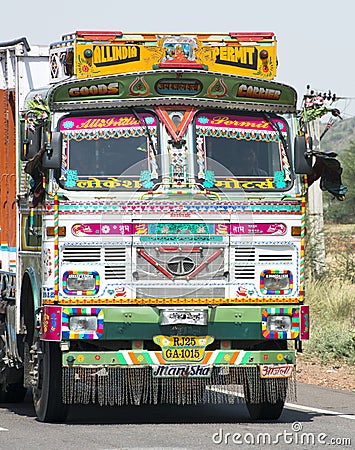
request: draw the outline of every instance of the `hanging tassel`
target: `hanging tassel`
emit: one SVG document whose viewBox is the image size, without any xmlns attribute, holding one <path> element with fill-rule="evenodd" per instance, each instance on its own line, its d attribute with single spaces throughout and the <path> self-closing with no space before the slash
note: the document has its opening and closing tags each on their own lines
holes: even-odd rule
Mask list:
<svg viewBox="0 0 355 450">
<path fill-rule="evenodd" d="M 155 404 L 195 405 L 204 403 L 219 404 L 232 404 L 247 401 L 251 403 L 257 403 L 266 402 L 275 403 L 280 400 L 296 400 L 296 380 L 295 375 L 288 379 L 261 379 L 259 375 L 259 369 L 255 367 L 232 367 L 226 373 L 225 368 L 214 367 L 210 378 L 156 378 L 152 376 L 152 368 L 147 366 L 139 368 L 105 367 L 100 369 L 92 367 L 63 367 L 62 399 L 64 404 L 84 404 L 93 403 L 101 406 Z"/>
</svg>

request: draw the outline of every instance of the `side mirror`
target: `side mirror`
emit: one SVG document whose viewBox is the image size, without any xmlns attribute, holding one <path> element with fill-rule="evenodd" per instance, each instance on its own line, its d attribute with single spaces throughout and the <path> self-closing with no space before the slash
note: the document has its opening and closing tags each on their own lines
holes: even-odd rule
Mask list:
<svg viewBox="0 0 355 450">
<path fill-rule="evenodd" d="M 294 141 L 294 166 L 296 174 L 305 174 L 309 175 L 312 170 L 312 157 L 306 155 L 307 149 L 306 140 L 305 136 L 301 136 L 297 135 Z"/>
<path fill-rule="evenodd" d="M 28 128 L 26 129 L 25 121 L 21 121 L 21 161 L 27 161 L 34 157 L 39 151 L 41 147 L 42 137 L 42 130 L 43 130 L 42 126 L 36 127 L 34 131 Z"/>
<path fill-rule="evenodd" d="M 48 169 L 61 169 L 62 151 L 62 134 L 59 132 L 52 132 L 50 145 L 45 149 L 47 150 L 43 153 L 42 162 L 42 167 Z"/>
</svg>

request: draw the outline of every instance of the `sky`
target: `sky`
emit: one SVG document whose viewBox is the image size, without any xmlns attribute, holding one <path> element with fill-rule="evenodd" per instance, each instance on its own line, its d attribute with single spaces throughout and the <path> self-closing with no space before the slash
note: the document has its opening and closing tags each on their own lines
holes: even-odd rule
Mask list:
<svg viewBox="0 0 355 450">
<path fill-rule="evenodd" d="M 331 92 L 342 99 L 331 105 L 341 110 L 341 117 L 345 119 L 355 116 L 355 51 L 354 47 L 355 13 L 355 2 L 351 0 L 247 0 L 243 1 L 237 0 L 103 0 L 62 0 L 58 1 L 38 0 L 5 0 L 1 7 L 0 43 L 26 36 L 30 45 L 46 45 L 61 40 L 62 35 L 79 30 L 102 30 L 132 32 L 219 32 L 223 33 L 243 31 L 274 32 L 278 42 L 278 71 L 276 81 L 293 86 L 298 93 L 300 108 L 302 99 L 308 85 L 317 92 Z"/>
</svg>

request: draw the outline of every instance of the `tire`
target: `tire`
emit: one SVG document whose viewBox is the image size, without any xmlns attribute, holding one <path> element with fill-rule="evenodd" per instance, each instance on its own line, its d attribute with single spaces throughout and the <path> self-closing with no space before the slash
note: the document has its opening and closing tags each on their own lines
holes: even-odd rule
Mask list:
<svg viewBox="0 0 355 450">
<path fill-rule="evenodd" d="M 246 403 L 251 420 L 277 420 L 280 416 L 283 410 L 287 392 L 287 387 L 288 379 L 271 380 L 265 379 L 260 379 L 257 381 L 248 379 L 250 380 L 245 380 L 244 386 L 244 390 Z M 270 381 L 274 383 L 272 387 L 275 399 L 271 402 L 268 396 L 268 389 Z M 251 399 L 258 399 L 258 402 L 251 401 Z"/>
<path fill-rule="evenodd" d="M 0 403 L 19 403 L 23 401 L 25 397 L 27 390 L 23 385 L 23 368 L 10 367 L 6 365 L 3 360 L 6 354 L 5 343 L 2 337 L 0 335 L 0 373 L 1 377 L 0 386 Z M 2 327 L 2 332 L 0 334 L 4 333 L 4 327 Z"/>
<path fill-rule="evenodd" d="M 36 366 L 38 373 L 35 385 L 32 390 L 35 412 L 40 422 L 64 422 L 67 416 L 68 406 L 62 403 L 62 381 L 61 358 L 61 352 L 57 343 L 53 343 L 41 341 L 39 347 L 42 351 L 37 351 L 37 362 Z"/>
<path fill-rule="evenodd" d="M 23 402 L 27 392 L 27 389 L 23 387 L 24 386 L 20 383 L 14 383 L 10 384 L 2 385 L 0 387 L 0 403 L 19 403 Z"/>
<path fill-rule="evenodd" d="M 284 401 L 280 400 L 275 403 L 266 402 L 258 403 L 252 403 L 246 402 L 247 406 L 250 417 L 253 420 L 277 420 L 280 416 L 283 410 L 284 405 Z"/>
</svg>

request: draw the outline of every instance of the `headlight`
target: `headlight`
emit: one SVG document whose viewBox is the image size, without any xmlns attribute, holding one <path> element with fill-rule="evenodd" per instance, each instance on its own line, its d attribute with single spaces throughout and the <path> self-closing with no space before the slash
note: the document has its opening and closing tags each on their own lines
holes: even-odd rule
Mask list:
<svg viewBox="0 0 355 450">
<path fill-rule="evenodd" d="M 289 316 L 275 315 L 269 315 L 267 318 L 266 326 L 269 331 L 286 331 L 286 332 L 291 330 L 291 317 Z"/>
<path fill-rule="evenodd" d="M 64 293 L 70 295 L 96 295 L 99 290 L 100 284 L 100 277 L 97 271 L 66 271 L 63 275 L 62 284 Z"/>
<path fill-rule="evenodd" d="M 69 329 L 72 331 L 96 331 L 98 326 L 97 323 L 97 316 L 71 316 L 69 320 Z"/>
<path fill-rule="evenodd" d="M 260 289 L 263 294 L 272 294 L 281 295 L 285 294 L 287 295 L 291 293 L 293 288 L 293 276 L 291 271 L 287 270 L 268 269 L 261 272 L 260 277 Z"/>
<path fill-rule="evenodd" d="M 282 274 L 282 276 L 277 274 L 271 274 L 264 278 L 264 288 L 269 291 L 270 290 L 276 291 L 283 290 L 288 290 L 290 286 L 289 283 L 289 279 L 287 275 Z"/>
<path fill-rule="evenodd" d="M 82 291 L 93 290 L 95 289 L 96 279 L 94 275 L 92 274 L 73 274 L 67 278 L 67 288 L 68 290 L 77 291 Z"/>
</svg>

